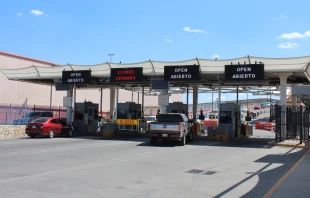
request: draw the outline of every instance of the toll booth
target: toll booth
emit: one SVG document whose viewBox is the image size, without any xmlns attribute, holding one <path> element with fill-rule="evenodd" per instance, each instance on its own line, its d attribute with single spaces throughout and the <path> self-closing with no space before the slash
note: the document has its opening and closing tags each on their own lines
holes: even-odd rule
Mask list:
<svg viewBox="0 0 310 198">
<path fill-rule="evenodd" d="M 174 103 L 169 103 L 168 109 L 167 107 L 168 112 L 173 113 L 181 113 L 186 114 L 188 110 L 187 108 L 187 104 L 183 104 L 182 102 L 172 102 Z"/>
<path fill-rule="evenodd" d="M 98 110 L 99 105 L 91 102 L 84 102 L 82 103 L 75 103 L 74 116 L 73 126 L 75 130 L 75 135 L 79 136 L 88 135 L 95 135 L 97 132 L 99 119 L 98 121 Z"/>
<path fill-rule="evenodd" d="M 240 105 L 239 105 L 232 103 L 228 103 L 224 104 L 221 104 L 220 109 L 220 115 L 219 113 L 220 119 L 220 127 L 223 127 L 227 133 L 228 139 L 232 139 L 240 137 L 241 128 L 240 117 L 239 113 Z"/>
<path fill-rule="evenodd" d="M 146 131 L 147 125 L 146 119 L 142 118 L 141 117 L 141 104 L 137 104 L 134 102 L 127 102 L 125 103 L 118 103 L 117 106 L 118 111 L 117 112 L 117 131 L 120 132 L 135 132 L 133 133 Z"/>
</svg>

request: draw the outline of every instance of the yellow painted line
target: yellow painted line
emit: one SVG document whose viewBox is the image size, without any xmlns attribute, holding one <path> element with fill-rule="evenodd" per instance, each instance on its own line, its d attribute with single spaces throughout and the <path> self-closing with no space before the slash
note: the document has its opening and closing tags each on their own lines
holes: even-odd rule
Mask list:
<svg viewBox="0 0 310 198">
<path fill-rule="evenodd" d="M 278 181 L 264 196 L 263 198 L 270 198 L 280 186 L 287 178 L 297 167 L 307 156 L 310 152 L 310 150 L 308 150 L 294 166 L 281 178 Z"/>
<path fill-rule="evenodd" d="M 272 143 L 268 143 L 268 145 L 275 146 L 289 147 L 298 148 L 303 148 L 310 149 L 310 146 L 305 146 L 297 144 L 296 145 L 292 144 L 284 144 Z"/>
</svg>

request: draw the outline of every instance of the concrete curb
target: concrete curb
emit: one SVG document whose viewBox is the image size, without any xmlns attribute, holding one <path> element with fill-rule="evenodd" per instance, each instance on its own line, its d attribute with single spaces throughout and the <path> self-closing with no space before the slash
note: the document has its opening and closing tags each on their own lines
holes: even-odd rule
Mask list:
<svg viewBox="0 0 310 198">
<path fill-rule="evenodd" d="M 279 146 L 286 147 L 297 148 L 301 148 L 310 149 L 310 146 L 303 145 L 297 144 L 293 145 L 295 144 L 286 144 L 273 142 L 269 142 L 268 145 L 273 146 Z"/>
</svg>

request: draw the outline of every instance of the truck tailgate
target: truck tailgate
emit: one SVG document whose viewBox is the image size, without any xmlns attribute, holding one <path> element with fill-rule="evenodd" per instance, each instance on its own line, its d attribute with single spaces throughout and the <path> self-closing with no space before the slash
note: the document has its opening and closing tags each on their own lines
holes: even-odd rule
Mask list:
<svg viewBox="0 0 310 198">
<path fill-rule="evenodd" d="M 158 131 L 163 132 L 167 131 L 172 132 L 178 132 L 179 130 L 179 125 L 181 124 L 177 123 L 174 124 L 170 123 L 151 123 L 150 130 L 151 131 Z"/>
</svg>

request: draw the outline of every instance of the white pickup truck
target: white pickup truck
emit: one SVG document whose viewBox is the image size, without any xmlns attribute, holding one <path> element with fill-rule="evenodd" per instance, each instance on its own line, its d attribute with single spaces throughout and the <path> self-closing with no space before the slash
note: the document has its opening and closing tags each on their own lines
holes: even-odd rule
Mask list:
<svg viewBox="0 0 310 198">
<path fill-rule="evenodd" d="M 156 144 L 159 139 L 174 140 L 179 141 L 181 146 L 183 146 L 186 144 L 186 140 L 190 142 L 193 138 L 192 121 L 189 120 L 185 114 L 177 113 L 167 113 L 165 114 L 161 114 L 157 115 L 157 122 L 154 122 L 150 123 L 150 132 L 149 130 L 150 138 L 150 142 L 152 145 Z"/>
</svg>

